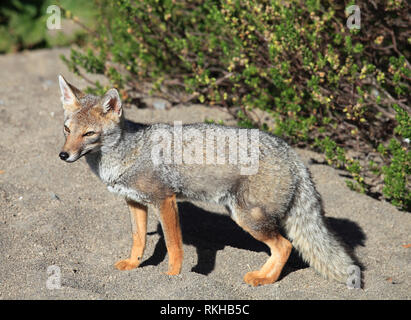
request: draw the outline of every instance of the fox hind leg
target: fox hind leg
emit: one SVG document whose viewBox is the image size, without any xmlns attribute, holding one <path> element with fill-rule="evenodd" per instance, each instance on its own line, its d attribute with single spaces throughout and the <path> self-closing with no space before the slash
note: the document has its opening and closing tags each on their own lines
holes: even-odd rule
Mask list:
<svg viewBox="0 0 411 320">
<path fill-rule="evenodd" d="M 271 238 L 260 239 L 270 248 L 271 255 L 263 266 L 260 270 L 248 272 L 244 277 L 244 281 L 248 284 L 255 286 L 273 283 L 278 279 L 285 264 L 286 263 L 291 252 L 292 246 L 290 242 L 279 234 L 277 234 Z"/>
<path fill-rule="evenodd" d="M 266 244 L 270 249 L 271 255 L 263 266 L 259 270 L 248 272 L 244 277 L 244 281 L 248 284 L 255 286 L 273 283 L 278 279 L 284 266 L 288 259 L 292 249 L 292 244 L 277 231 L 275 225 L 270 228 L 269 224 L 273 223 L 266 217 L 262 209 L 256 207 L 246 213 L 244 210 L 236 210 L 237 212 L 235 221 L 246 231 L 252 235 L 256 239 Z"/>
</svg>

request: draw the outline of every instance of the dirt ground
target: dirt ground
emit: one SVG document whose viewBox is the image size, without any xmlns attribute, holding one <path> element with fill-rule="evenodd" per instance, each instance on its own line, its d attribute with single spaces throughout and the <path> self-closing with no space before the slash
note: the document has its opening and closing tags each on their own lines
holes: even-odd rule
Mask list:
<svg viewBox="0 0 411 320">
<path fill-rule="evenodd" d="M 268 249 L 243 232 L 219 207 L 179 203 L 183 235 L 185 255 L 182 273 L 172 278 L 162 273 L 167 270 L 167 258 L 163 235 L 154 214 L 149 216 L 147 244 L 143 265 L 131 271 L 119 271 L 114 268 L 115 262 L 128 256 L 131 245 L 130 223 L 127 208 L 124 200 L 108 192 L 105 187 L 91 172 L 83 159 L 71 164 L 63 162 L 57 157 L 63 142 L 62 125 L 63 111 L 61 107 L 57 76 L 60 72 L 81 89 L 87 84 L 70 74 L 59 58 L 59 54 L 67 54 L 69 50 L 59 49 L 0 56 L 0 299 L 411 299 L 411 249 L 406 245 L 411 243 L 411 214 L 399 211 L 391 205 L 351 191 L 346 186 L 344 173 L 320 164 L 322 157 L 310 151 L 298 150 L 302 157 L 309 166 L 324 203 L 327 220 L 332 228 L 355 254 L 361 267 L 364 285 L 362 289 L 348 289 L 346 285 L 325 280 L 300 260 L 298 254 L 294 251 L 278 283 L 255 288 L 247 285 L 241 280 L 246 272 L 260 267 L 268 257 Z M 229 115 L 216 109 L 201 106 L 181 107 L 169 111 L 131 108 L 125 110 L 126 117 L 141 122 L 152 122 L 181 120 L 185 122 L 205 121 L 204 118 L 230 120 Z M 60 275 L 61 288 L 57 289 L 53 280 Z M 54 273 L 47 273 L 49 266 L 54 266 Z"/>
</svg>

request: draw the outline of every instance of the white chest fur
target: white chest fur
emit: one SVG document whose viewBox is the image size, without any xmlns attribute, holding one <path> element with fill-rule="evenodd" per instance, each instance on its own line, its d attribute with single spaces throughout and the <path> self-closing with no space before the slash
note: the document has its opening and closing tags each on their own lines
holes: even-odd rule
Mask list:
<svg viewBox="0 0 411 320">
<path fill-rule="evenodd" d="M 87 158 L 88 163 L 94 173 L 106 184 L 109 191 L 119 195 L 133 200 L 140 203 L 144 203 L 148 202 L 148 196 L 138 190 L 132 188 L 127 185 L 127 181 L 123 181 L 122 177 L 125 173 L 126 169 L 119 159 L 102 155 L 92 155 Z"/>
</svg>

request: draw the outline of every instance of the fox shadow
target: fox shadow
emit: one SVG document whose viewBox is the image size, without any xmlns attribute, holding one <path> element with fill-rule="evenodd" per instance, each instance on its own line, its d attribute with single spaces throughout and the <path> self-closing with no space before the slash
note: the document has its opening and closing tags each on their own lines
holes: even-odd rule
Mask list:
<svg viewBox="0 0 411 320">
<path fill-rule="evenodd" d="M 177 203 L 178 205 L 183 241 L 184 244 L 195 246 L 198 258 L 196 264 L 191 271 L 201 274 L 206 275 L 212 272 L 215 266 L 217 252 L 228 246 L 255 252 L 265 252 L 268 258 L 270 254 L 269 248 L 263 243 L 255 239 L 241 228 L 227 215 L 206 211 L 188 202 Z M 361 228 L 356 223 L 346 219 L 326 218 L 326 223 L 331 230 L 344 244 L 357 265 L 362 266 L 353 253 L 354 249 L 358 246 L 364 246 L 366 237 Z M 166 257 L 167 251 L 163 234 L 160 223 L 158 223 L 156 232 L 148 233 L 148 235 L 159 234 L 160 238 L 156 245 L 152 256 L 141 263 L 140 267 L 160 264 Z M 302 259 L 297 251 L 293 248 L 290 256 L 282 272 L 281 278 L 292 272 L 309 267 Z"/>
</svg>

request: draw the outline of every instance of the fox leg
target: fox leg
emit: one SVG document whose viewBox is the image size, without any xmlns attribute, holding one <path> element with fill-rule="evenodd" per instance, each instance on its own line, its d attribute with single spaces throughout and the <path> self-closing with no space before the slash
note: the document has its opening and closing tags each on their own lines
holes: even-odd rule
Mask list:
<svg viewBox="0 0 411 320">
<path fill-rule="evenodd" d="M 169 256 L 168 269 L 166 274 L 171 275 L 176 275 L 180 273 L 183 259 L 183 254 L 182 237 L 177 205 L 175 195 L 167 197 L 163 200 L 160 206 L 160 218 L 165 238 L 166 245 Z"/>
<path fill-rule="evenodd" d="M 278 279 L 285 264 L 286 263 L 291 252 L 292 246 L 290 242 L 279 234 L 278 234 L 271 238 L 258 239 L 260 237 L 255 237 L 255 238 L 265 243 L 270 249 L 271 255 L 263 266 L 260 270 L 248 272 L 244 277 L 244 281 L 248 284 L 255 286 L 272 283 Z"/>
<path fill-rule="evenodd" d="M 143 205 L 137 203 L 131 200 L 126 200 L 129 207 L 132 229 L 132 234 L 133 242 L 130 257 L 127 259 L 118 261 L 114 266 L 119 270 L 130 270 L 136 268 L 140 264 L 144 251 L 146 242 L 147 220 L 147 207 Z"/>
<path fill-rule="evenodd" d="M 263 266 L 259 270 L 246 273 L 243 280 L 248 284 L 255 286 L 273 283 L 278 279 L 284 266 L 288 259 L 292 249 L 292 244 L 275 230 L 275 227 L 270 230 L 269 223 L 272 222 L 265 218 L 263 211 L 259 208 L 253 208 L 250 213 L 246 215 L 242 213 L 236 221 L 244 230 L 250 233 L 253 237 L 267 245 L 270 249 L 271 255 Z M 241 215 L 245 218 L 241 219 Z"/>
</svg>

